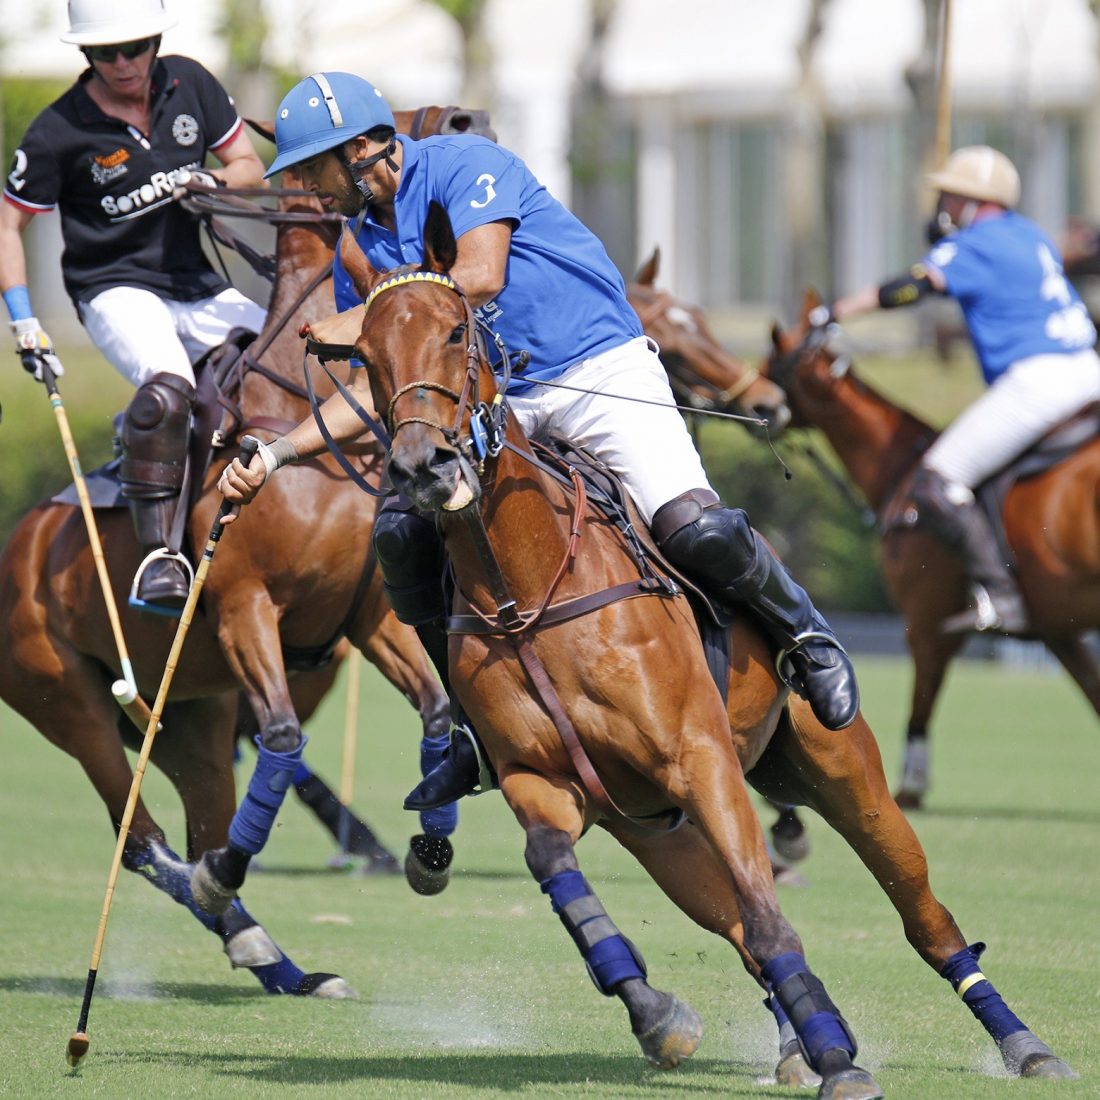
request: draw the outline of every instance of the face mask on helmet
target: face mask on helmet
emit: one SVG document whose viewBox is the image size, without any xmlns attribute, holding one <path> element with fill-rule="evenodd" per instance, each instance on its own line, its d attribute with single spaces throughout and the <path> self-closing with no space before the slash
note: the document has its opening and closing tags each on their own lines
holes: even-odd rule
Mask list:
<svg viewBox="0 0 1100 1100">
<path fill-rule="evenodd" d="M 968 226 L 972 221 L 978 205 L 974 200 L 967 200 L 956 222 L 947 208 L 946 195 L 940 194 L 936 211 L 932 218 L 926 223 L 925 235 L 929 245 L 934 245 L 946 237 Z"/>
</svg>

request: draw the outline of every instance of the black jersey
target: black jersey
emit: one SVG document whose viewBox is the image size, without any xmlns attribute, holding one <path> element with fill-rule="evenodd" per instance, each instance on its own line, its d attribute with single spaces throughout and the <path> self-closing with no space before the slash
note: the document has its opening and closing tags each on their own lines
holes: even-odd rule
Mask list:
<svg viewBox="0 0 1100 1100">
<path fill-rule="evenodd" d="M 202 251 L 199 222 L 170 198 L 182 170 L 203 166 L 207 152 L 224 146 L 238 135 L 242 122 L 230 98 L 215 77 L 194 60 L 180 56 L 157 58 L 152 73 L 151 133 L 147 135 L 121 120 L 104 114 L 84 88 L 93 75 L 91 69 L 31 123 L 17 151 L 3 192 L 5 199 L 34 214 L 59 206 L 65 247 L 61 264 L 66 289 L 76 305 L 114 286 L 140 286 L 168 298 L 187 301 L 215 294 L 230 285 L 212 267 Z"/>
</svg>

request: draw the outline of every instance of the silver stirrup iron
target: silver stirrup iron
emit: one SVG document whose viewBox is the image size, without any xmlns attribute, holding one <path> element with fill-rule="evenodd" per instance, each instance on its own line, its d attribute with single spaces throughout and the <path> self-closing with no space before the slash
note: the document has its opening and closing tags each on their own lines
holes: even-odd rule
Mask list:
<svg viewBox="0 0 1100 1100">
<path fill-rule="evenodd" d="M 129 600 L 132 605 L 139 600 L 138 591 L 141 579 L 145 571 L 153 561 L 161 559 L 176 560 L 183 566 L 188 576 L 188 590 L 194 585 L 195 573 L 190 561 L 180 552 L 173 552 L 166 547 L 162 547 L 152 551 L 141 561 L 135 573 L 129 596 Z"/>
<path fill-rule="evenodd" d="M 795 675 L 789 659 L 791 654 L 803 647 L 806 643 L 816 641 L 823 641 L 843 653 L 845 652 L 834 635 L 821 631 L 807 631 L 795 637 L 794 642 L 791 646 L 782 649 L 776 654 L 775 665 L 777 674 L 782 682 L 789 688 L 797 691 L 799 686 L 795 681 Z"/>
<path fill-rule="evenodd" d="M 472 746 L 478 765 L 478 781 L 476 787 L 465 797 L 473 797 L 496 789 L 494 784 L 492 771 L 479 743 L 477 738 L 465 723 L 457 723 L 452 727 L 451 734 L 452 741 L 457 736 L 465 737 Z"/>
</svg>

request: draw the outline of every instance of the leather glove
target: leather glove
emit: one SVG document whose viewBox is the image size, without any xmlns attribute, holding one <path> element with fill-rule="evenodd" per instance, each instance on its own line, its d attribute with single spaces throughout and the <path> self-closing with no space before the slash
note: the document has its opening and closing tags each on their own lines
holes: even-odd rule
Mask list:
<svg viewBox="0 0 1100 1100">
<path fill-rule="evenodd" d="M 60 361 L 54 353 L 52 342 L 35 317 L 29 317 L 12 323 L 11 327 L 24 368 L 34 375 L 36 381 L 43 382 L 43 368 L 47 366 L 55 377 L 60 377 L 65 373 Z"/>
</svg>

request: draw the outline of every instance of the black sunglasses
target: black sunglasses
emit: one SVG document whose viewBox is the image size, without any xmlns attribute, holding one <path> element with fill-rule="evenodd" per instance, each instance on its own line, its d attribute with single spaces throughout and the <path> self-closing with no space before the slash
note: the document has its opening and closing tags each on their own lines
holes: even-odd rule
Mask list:
<svg viewBox="0 0 1100 1100">
<path fill-rule="evenodd" d="M 141 39 L 119 44 L 96 45 L 84 47 L 83 52 L 89 61 L 106 63 L 113 62 L 117 54 L 121 54 L 124 59 L 131 60 L 144 53 L 151 48 L 155 40 L 152 36 Z"/>
</svg>

